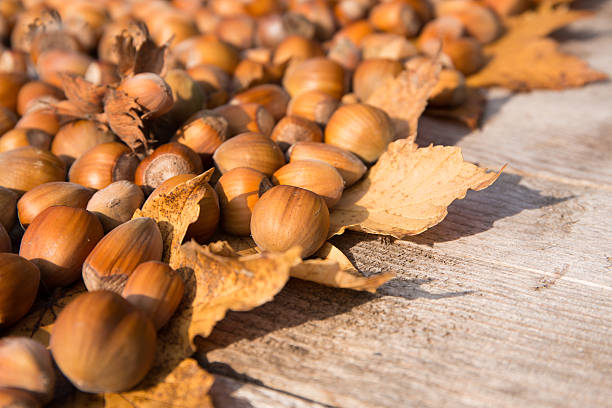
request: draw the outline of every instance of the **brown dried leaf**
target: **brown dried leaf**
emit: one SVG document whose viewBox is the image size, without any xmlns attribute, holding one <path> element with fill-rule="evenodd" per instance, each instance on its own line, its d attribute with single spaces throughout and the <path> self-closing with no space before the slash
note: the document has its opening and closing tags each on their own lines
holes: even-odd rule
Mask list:
<svg viewBox="0 0 612 408">
<path fill-rule="evenodd" d="M 405 138 L 410 142 L 415 141 L 419 117 L 427 105 L 427 101 L 438 80 L 438 76 L 441 66 L 438 59 L 430 59 L 415 67 L 410 67 L 394 78 L 389 79 L 378 87 L 365 102 L 386 111 L 393 121 L 395 133 L 395 139 Z"/>
<path fill-rule="evenodd" d="M 184 238 L 189 225 L 198 219 L 200 210 L 199 202 L 211 192 L 205 188 L 215 169 L 209 170 L 185 182 L 178 185 L 166 194 L 159 195 L 152 200 L 147 200 L 141 209 L 136 210 L 132 218 L 147 217 L 153 218 L 158 223 L 164 243 L 163 262 L 168 262 L 174 269 L 175 265 L 174 260 Z"/>
<path fill-rule="evenodd" d="M 454 200 L 464 198 L 468 189 L 481 190 L 492 184 L 499 175 L 463 161 L 460 147 L 431 146 L 417 149 L 415 145 L 407 140 L 399 140 L 392 143 L 362 181 L 344 192 L 343 196 L 330 215 L 331 220 L 330 235 L 339 234 L 348 229 L 403 238 L 420 233 L 442 221 L 447 214 L 447 208 Z"/>
<path fill-rule="evenodd" d="M 337 248 L 328 242 L 323 245 L 323 247 L 314 255 L 323 259 L 309 259 L 291 268 L 290 275 L 295 278 L 311 281 L 324 285 L 332 287 L 343 288 L 366 291 L 373 293 L 382 285 L 395 276 L 391 273 L 383 273 L 367 277 L 363 276 L 353 265 L 347 257 Z"/>
<path fill-rule="evenodd" d="M 135 99 L 129 96 L 124 92 L 117 90 L 109 89 L 104 105 L 104 112 L 106 121 L 113 132 L 125 143 L 133 150 L 135 151 L 143 147 L 146 149 L 148 145 L 148 141 L 145 135 L 143 118 L 147 112 Z"/>
<path fill-rule="evenodd" d="M 223 318 L 228 310 L 245 311 L 256 307 L 272 299 L 284 286 L 289 277 L 290 268 L 301 261 L 299 247 L 294 247 L 283 253 L 265 253 L 241 257 L 216 255 L 209 248 L 200 246 L 193 241 L 182 245 L 174 258 L 173 267 L 185 276 L 185 306 L 173 320 L 176 332 L 187 332 L 187 339 L 192 342 L 196 336 L 208 337 L 217 321 Z"/>
<path fill-rule="evenodd" d="M 467 88 L 467 98 L 462 104 L 456 107 L 443 108 L 441 107 L 428 107 L 425 113 L 426 115 L 451 119 L 456 120 L 463 123 L 471 129 L 475 129 L 479 127 L 480 120 L 484 112 L 486 104 L 486 98 L 481 89 L 475 88 Z"/>
<path fill-rule="evenodd" d="M 158 74 L 162 74 L 165 69 L 165 59 L 168 43 L 158 47 L 151 38 L 147 28 L 145 24 L 141 22 L 136 22 L 131 24 L 129 28 L 116 38 L 115 48 L 119 56 L 119 60 L 118 69 L 121 77 L 127 77 L 144 72 L 150 72 Z"/>
<path fill-rule="evenodd" d="M 547 2 L 534 11 L 529 11 L 506 20 L 507 30 L 505 35 L 485 49 L 485 54 L 491 59 L 484 68 L 467 79 L 468 85 L 475 87 L 502 86 L 515 91 L 528 91 L 534 89 L 560 89 L 579 86 L 608 78 L 606 74 L 592 69 L 579 58 L 561 53 L 557 44 L 554 40 L 543 38 L 548 34 L 577 20 L 591 16 L 590 12 L 570 10 L 565 6 L 554 7 Z"/>
<path fill-rule="evenodd" d="M 96 85 L 78 76 L 74 75 L 63 74 L 61 77 L 62 81 L 62 86 L 67 99 L 70 101 L 73 106 L 85 116 L 90 114 L 101 113 L 103 110 L 105 94 L 108 88 L 103 85 Z"/>
<path fill-rule="evenodd" d="M 104 395 L 106 407 L 128 408 L 137 407 L 157 407 L 162 408 L 183 407 L 213 407 L 212 401 L 207 394 L 214 381 L 213 377 L 200 367 L 195 360 L 188 358 L 183 360 L 168 374 L 162 371 L 163 378 L 155 374 L 156 367 L 154 367 L 148 376 L 139 385 L 136 390 L 119 393 L 108 393 Z"/>
</svg>

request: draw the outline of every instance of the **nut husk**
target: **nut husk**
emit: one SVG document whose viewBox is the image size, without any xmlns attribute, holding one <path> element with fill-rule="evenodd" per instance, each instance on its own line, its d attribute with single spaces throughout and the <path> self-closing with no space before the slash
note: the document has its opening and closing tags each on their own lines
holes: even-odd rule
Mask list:
<svg viewBox="0 0 612 408">
<path fill-rule="evenodd" d="M 302 257 L 310 256 L 320 248 L 327 238 L 330 223 L 329 212 L 324 200 L 313 192 L 293 186 L 281 185 L 272 188 L 263 194 L 254 206 L 251 221 L 251 232 L 253 239 L 260 248 L 267 251 L 284 251 L 298 244 L 302 249 Z"/>
<path fill-rule="evenodd" d="M 123 291 L 122 296 L 129 302 L 142 311 L 145 315 L 149 317 L 157 330 L 164 326 L 176 310 L 182 299 L 184 291 L 184 284 L 182 278 L 166 264 L 161 262 L 151 261 L 140 264 L 129 278 Z"/>
<path fill-rule="evenodd" d="M 151 321 L 127 301 L 117 294 L 109 291 L 97 291 L 80 295 L 60 312 L 51 333 L 50 348 L 54 359 L 61 371 L 79 390 L 92 393 L 125 391 L 136 385 L 149 371 L 154 361 L 156 340 L 156 333 Z"/>
<path fill-rule="evenodd" d="M 15 254 L 9 253 L 0 253 L 0 328 L 10 326 L 27 314 L 33 304 L 37 294 L 40 281 L 40 271 L 33 263 Z"/>
<path fill-rule="evenodd" d="M 19 255 L 35 264 L 41 272 L 41 280 L 48 289 L 60 286 L 66 286 L 78 280 L 83 262 L 104 234 L 102 227 L 96 216 L 81 208 L 75 208 L 64 206 L 53 206 L 46 209 L 33 219 L 22 238 Z"/>
<path fill-rule="evenodd" d="M 129 221 L 137 208 L 140 208 L 144 200 L 144 194 L 141 188 L 130 181 L 126 180 L 121 180 L 113 183 L 95 193 L 89 200 L 86 205 L 86 209 L 97 216 L 105 232 L 106 233 L 123 223 Z"/>
<path fill-rule="evenodd" d="M 84 209 L 95 191 L 91 189 L 75 183 L 60 181 L 62 182 L 51 182 L 39 185 L 26 193 L 21 197 L 17 203 L 18 214 L 21 225 L 26 229 L 34 218 L 47 208 L 58 205 Z"/>
<path fill-rule="evenodd" d="M 163 244 L 161 234 L 156 222 L 150 218 L 143 217 L 133 219 L 115 228 L 100 240 L 83 263 L 83 278 L 88 291 L 94 291 L 103 289 L 121 293 L 129 276 L 140 263 L 148 261 L 161 261 Z"/>
</svg>

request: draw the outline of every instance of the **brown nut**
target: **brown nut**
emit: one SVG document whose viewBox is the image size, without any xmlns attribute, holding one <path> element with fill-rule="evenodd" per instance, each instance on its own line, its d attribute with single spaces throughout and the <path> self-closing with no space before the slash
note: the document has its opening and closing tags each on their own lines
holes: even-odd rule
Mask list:
<svg viewBox="0 0 612 408">
<path fill-rule="evenodd" d="M 40 271 L 33 263 L 17 255 L 10 253 L 0 253 L 0 328 L 9 326 L 16 322 L 27 314 L 33 304 L 37 294 L 40 281 Z"/>
<path fill-rule="evenodd" d="M 224 173 L 218 181 L 215 188 L 219 198 L 219 202 L 221 209 L 221 225 L 224 231 L 234 235 L 245 236 L 250 235 L 250 223 L 252 211 L 255 204 L 259 198 L 259 192 L 261 183 L 266 179 L 266 175 L 254 169 L 243 167 L 238 167 Z"/>
<path fill-rule="evenodd" d="M 283 81 L 283 85 L 288 92 L 293 97 L 304 92 L 316 90 L 324 92 L 337 99 L 343 95 L 345 78 L 344 70 L 341 65 L 336 62 L 326 58 L 320 57 L 315 57 L 290 65 L 287 69 Z"/>
<path fill-rule="evenodd" d="M 213 158 L 217 167 L 222 174 L 236 167 L 248 167 L 259 171 L 265 174 L 270 175 L 285 163 L 283 153 L 276 143 L 269 138 L 260 134 L 251 132 L 247 132 L 236 136 L 224 142 L 214 153 Z"/>
<path fill-rule="evenodd" d="M 428 103 L 433 106 L 444 107 L 449 107 L 461 105 L 467 99 L 467 88 L 465 82 L 465 78 L 462 73 L 454 69 L 446 68 L 440 71 L 437 84 L 431 92 Z"/>
<path fill-rule="evenodd" d="M 253 132 L 260 133 L 267 136 L 270 135 L 275 123 L 274 119 L 271 113 L 261 105 L 254 103 L 247 103 L 239 105 L 221 105 L 212 110 L 212 113 L 221 116 L 226 119 L 228 126 L 228 136 L 232 136 L 246 132 Z"/>
<path fill-rule="evenodd" d="M 466 76 L 476 72 L 485 64 L 485 58 L 480 43 L 472 38 L 466 37 L 453 40 L 448 40 L 443 42 L 442 50 L 451 60 L 455 68 Z"/>
<path fill-rule="evenodd" d="M 42 130 L 50 134 L 55 135 L 59 129 L 60 126 L 58 117 L 51 109 L 44 107 L 31 107 L 18 121 L 15 126 L 17 128 L 29 128 Z"/>
<path fill-rule="evenodd" d="M 63 181 L 65 177 L 65 167 L 62 161 L 56 157 L 50 152 L 32 147 L 23 147 L 18 149 L 0 153 L 0 168 L 7 169 L 11 169 L 11 171 L 4 171 L 0 172 L 0 186 L 11 189 L 21 194 L 32 189 L 41 184 L 54 181 Z"/>
<path fill-rule="evenodd" d="M 149 193 L 171 177 L 182 174 L 199 174 L 203 172 L 202 162 L 200 156 L 189 147 L 180 143 L 171 142 L 160 146 L 149 156 L 142 160 L 135 172 L 134 180 L 137 185 L 142 187 L 145 192 Z"/>
<path fill-rule="evenodd" d="M 414 8 L 409 4 L 401 0 L 394 0 L 382 3 L 372 8 L 369 16 L 369 20 L 373 27 L 378 30 L 397 34 L 408 37 L 415 36 L 420 28 L 421 23 Z"/>
<path fill-rule="evenodd" d="M 201 199 L 199 203 L 200 210 L 198 218 L 196 221 L 189 225 L 186 235 L 187 240 L 193 238 L 200 242 L 208 240 L 215 233 L 220 217 L 220 209 L 217 194 L 210 185 L 205 184 L 206 193 L 204 198 Z M 173 177 L 167 180 L 153 191 L 147 200 L 152 200 L 158 196 L 169 192 L 178 185 L 188 181 L 196 175 L 194 174 L 181 174 Z"/>
<path fill-rule="evenodd" d="M 373 29 L 370 23 L 366 20 L 362 20 L 358 21 L 355 21 L 347 25 L 337 32 L 334 36 L 333 42 L 335 42 L 342 38 L 346 39 L 350 41 L 355 45 L 359 47 L 363 39 L 367 36 L 373 33 Z"/>
<path fill-rule="evenodd" d="M 313 121 L 322 126 L 326 125 L 329 119 L 340 103 L 337 99 L 322 91 L 315 90 L 302 93 L 292 98 L 287 108 L 287 115 L 299 116 Z"/>
<path fill-rule="evenodd" d="M 320 127 L 314 122 L 299 116 L 285 116 L 276 125 L 271 135 L 271 139 L 276 142 L 283 151 L 286 151 L 289 147 L 295 143 L 303 141 L 316 142 L 321 142 L 323 138 L 323 134 Z"/>
<path fill-rule="evenodd" d="M 293 161 L 277 170 L 271 177 L 273 183 L 279 185 L 289 185 L 302 188 L 314 192 L 324 199 L 329 210 L 339 201 L 344 189 L 344 180 L 335 168 L 326 163 L 317 161 Z"/>
<path fill-rule="evenodd" d="M 226 140 L 228 131 L 228 122 L 223 116 L 214 114 L 210 111 L 203 110 L 198 112 L 189 118 L 177 132 L 171 140 L 187 146 L 200 155 L 204 167 L 210 166 L 212 160 L 212 156 L 215 150 Z"/>
<path fill-rule="evenodd" d="M 86 209 L 97 217 L 106 233 L 123 223 L 129 221 L 136 209 L 140 208 L 144 200 L 144 194 L 141 188 L 130 181 L 126 180 L 121 180 L 113 183 L 93 194 L 86 205 Z"/>
<path fill-rule="evenodd" d="M 311 160 L 309 161 L 318 161 L 326 163 L 334 167 L 340 174 L 344 181 L 345 187 L 349 187 L 358 181 L 366 172 L 367 168 L 357 156 L 345 149 L 335 146 L 323 143 L 303 142 L 298 142 L 286 152 L 290 162 Z"/>
<path fill-rule="evenodd" d="M 154 219 L 142 217 L 133 219 L 115 228 L 102 238 L 90 253 L 83 264 L 83 278 L 86 286 L 89 291 L 104 289 L 121 293 L 128 277 L 140 263 L 148 261 L 161 261 L 163 245 L 160 231 Z"/>
<path fill-rule="evenodd" d="M 32 339 L 25 337 L 6 337 L 0 340 L 0 365 L 3 369 L 0 372 L 0 388 L 12 388 L 27 391 L 39 401 L 43 403 L 49 402 L 53 397 L 55 382 L 55 373 L 50 354 L 48 350 L 40 343 Z"/>
<path fill-rule="evenodd" d="M 122 296 L 129 302 L 150 318 L 153 323 L 154 327 L 158 330 L 165 325 L 176 310 L 182 299 L 184 292 L 184 284 L 182 278 L 166 264 L 161 262 L 151 261 L 139 265 L 128 279 L 123 291 Z"/>
<path fill-rule="evenodd" d="M 59 181 L 42 184 L 32 189 L 23 195 L 17 203 L 17 207 L 19 220 L 23 228 L 27 228 L 34 218 L 49 207 L 58 205 L 84 209 L 95 191 L 94 190 L 75 183 Z"/>
<path fill-rule="evenodd" d="M 44 150 L 49 150 L 49 149 L 53 136 L 39 129 L 33 129 L 15 128 L 3 134 L 0 138 L 0 152 L 3 152 L 16 149 L 22 147 L 29 147 L 27 146 L 38 148 Z"/>
<path fill-rule="evenodd" d="M 164 79 L 169 86 L 171 90 L 174 102 L 173 106 L 167 115 L 178 125 L 182 124 L 191 116 L 206 106 L 206 94 L 202 88 L 186 71 L 178 69 L 172 69 L 165 74 Z"/>
<path fill-rule="evenodd" d="M 272 188 L 263 194 L 254 206 L 251 221 L 251 232 L 253 239 L 260 248 L 267 251 L 284 251 L 296 245 L 302 248 L 302 257 L 310 256 L 320 248 L 327 238 L 330 223 L 328 210 L 324 200 L 313 192 L 297 187 L 283 185 Z"/>
<path fill-rule="evenodd" d="M 335 30 L 335 24 L 333 11 L 327 1 L 323 0 L 309 0 L 311 1 L 291 2 L 290 6 L 290 10 L 295 13 L 302 15 L 308 20 L 314 24 L 316 37 L 321 40 L 327 40 L 331 38 Z"/>
<path fill-rule="evenodd" d="M 397 34 L 389 33 L 373 33 L 363 38 L 361 43 L 362 47 L 362 55 L 364 59 L 377 58 L 382 58 L 400 61 L 416 55 L 418 52 L 416 47 L 405 37 Z"/>
<path fill-rule="evenodd" d="M 133 180 L 135 172 L 139 162 L 137 158 L 127 146 L 121 143 L 115 142 L 97 144 L 81 156 L 74 162 L 69 172 L 69 179 L 71 182 L 95 189 L 102 189 L 115 181 L 124 180 Z"/>
<path fill-rule="evenodd" d="M 252 17 L 245 15 L 234 15 L 221 19 L 216 26 L 215 32 L 219 39 L 241 50 L 252 48 L 254 43 L 255 22 Z"/>
<path fill-rule="evenodd" d="M 0 223 L 7 231 L 11 230 L 14 224 L 17 217 L 17 213 L 16 209 L 18 197 L 18 194 L 13 191 L 3 187 L 0 187 Z"/>
<path fill-rule="evenodd" d="M 500 16 L 505 17 L 521 13 L 526 10 L 529 6 L 529 1 L 525 0 L 485 0 L 485 3 L 490 7 Z"/>
<path fill-rule="evenodd" d="M 45 286 L 50 289 L 60 286 L 67 286 L 79 278 L 83 262 L 104 234 L 102 227 L 96 216 L 81 208 L 75 208 L 64 206 L 52 206 L 41 212 L 31 223 L 22 238 L 19 255 L 35 264 L 41 272 L 41 279 Z"/>
<path fill-rule="evenodd" d="M 153 13 L 151 17 L 146 20 L 151 31 L 151 35 L 156 44 L 164 44 L 168 43 L 172 47 L 189 38 L 197 35 L 198 31 L 191 15 L 184 13 L 176 12 L 175 9 L 170 9 L 170 12 Z"/>
<path fill-rule="evenodd" d="M 108 143 L 116 141 L 115 135 L 103 125 L 97 122 L 90 120 L 75 120 L 64 125 L 59 129 L 51 144 L 51 152 L 61 159 L 68 167 L 77 159 L 94 147 L 103 143 Z"/>
<path fill-rule="evenodd" d="M 290 36 L 298 36 L 309 39 L 313 39 L 315 34 L 315 25 L 304 16 L 293 12 L 288 12 L 281 14 L 273 14 L 259 18 L 257 21 L 256 42 L 260 47 L 273 48 L 280 44 L 284 39 Z"/>
<path fill-rule="evenodd" d="M 0 407 L 15 408 L 41 408 L 42 404 L 30 393 L 21 389 L 5 388 L 0 388 Z"/>
<path fill-rule="evenodd" d="M 82 294 L 60 312 L 51 333 L 50 348 L 55 361 L 62 372 L 79 390 L 92 393 L 125 391 L 136 385 L 148 372 L 154 361 L 156 341 L 156 333 L 151 321 L 127 301 L 117 294 L 109 291 L 99 291 Z M 85 356 L 83 350 L 88 350 Z"/>
<path fill-rule="evenodd" d="M 208 64 L 216 66 L 223 70 L 227 74 L 231 75 L 239 61 L 239 56 L 237 51 L 231 46 L 219 40 L 214 36 L 208 35 L 193 37 L 183 42 L 174 49 L 177 54 L 180 61 L 184 64 L 187 69 L 204 64 Z"/>
<path fill-rule="evenodd" d="M 20 89 L 26 81 L 26 75 L 20 74 L 0 72 L 0 106 L 11 109 L 11 110 L 15 111 L 17 106 L 17 96 Z"/>
<path fill-rule="evenodd" d="M 121 79 L 119 74 L 117 65 L 113 63 L 104 61 L 93 61 L 88 67 L 84 75 L 84 79 L 94 84 L 103 85 L 114 85 L 119 83 Z"/>
<path fill-rule="evenodd" d="M 0 107 L 0 134 L 6 133 L 8 131 L 14 128 L 16 124 L 17 120 L 17 115 L 13 111 L 9 109 L 4 107 Z"/>
<path fill-rule="evenodd" d="M 282 118 L 285 114 L 290 97 L 284 89 L 277 85 L 269 84 L 259 85 L 235 95 L 230 102 L 230 104 L 239 105 L 247 103 L 258 103 L 271 113 L 275 120 Z"/>
<path fill-rule="evenodd" d="M 168 112 L 172 109 L 174 102 L 173 94 L 169 85 L 159 75 L 152 73 L 146 72 L 137 74 L 122 81 L 117 90 L 122 91 L 134 99 L 150 113 L 152 117 L 158 117 Z"/>
<path fill-rule="evenodd" d="M 372 59 L 363 60 L 357 67 L 353 76 L 353 91 L 361 101 L 365 101 L 369 98 L 373 91 L 383 83 L 388 80 L 396 77 L 403 69 L 402 65 L 399 61 L 387 59 Z"/>
<path fill-rule="evenodd" d="M 478 2 L 470 0 L 450 0 L 436 3 L 436 12 L 438 16 L 451 16 L 455 17 L 461 21 L 465 27 L 466 31 L 473 37 L 477 39 L 480 43 L 485 44 L 493 41 L 502 33 L 502 27 L 495 13 L 490 9 L 481 5 Z"/>
<path fill-rule="evenodd" d="M 60 100 L 64 98 L 64 95 L 61 89 L 41 81 L 30 81 L 22 86 L 17 95 L 17 111 L 20 115 L 24 115 L 35 102 L 41 99 Z"/>
<path fill-rule="evenodd" d="M 318 43 L 302 36 L 294 35 L 286 37 L 279 43 L 274 52 L 273 61 L 274 64 L 282 64 L 290 61 L 291 60 L 302 60 L 315 57 L 320 57 L 324 55 L 323 51 Z"/>
<path fill-rule="evenodd" d="M 80 76 L 84 76 L 92 60 L 89 56 L 73 51 L 67 51 L 56 49 L 51 49 L 44 52 L 39 56 L 36 64 L 38 73 L 41 80 L 59 88 L 62 88 L 62 74 L 68 74 Z"/>
<path fill-rule="evenodd" d="M 393 130 L 391 122 L 387 114 L 382 110 L 366 104 L 351 104 L 342 106 L 336 110 L 330 119 L 325 130 L 325 143 L 340 147 L 350 151 L 367 162 L 374 162 L 386 150 L 387 146 L 393 139 Z"/>
</svg>

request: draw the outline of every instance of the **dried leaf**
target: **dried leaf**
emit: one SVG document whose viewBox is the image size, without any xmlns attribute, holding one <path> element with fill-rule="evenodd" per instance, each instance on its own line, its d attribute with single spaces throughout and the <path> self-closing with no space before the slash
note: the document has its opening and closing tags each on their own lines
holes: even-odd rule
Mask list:
<svg viewBox="0 0 612 408">
<path fill-rule="evenodd" d="M 106 86 L 94 84 L 78 76 L 74 75 L 63 74 L 61 77 L 62 81 L 62 86 L 66 97 L 77 110 L 81 112 L 83 116 L 91 114 L 99 113 L 103 112 L 104 98 L 107 90 Z"/>
<path fill-rule="evenodd" d="M 389 145 L 388 149 L 371 169 L 364 179 L 346 191 L 330 216 L 331 220 L 330 235 L 342 233 L 347 228 L 354 230 L 403 238 L 420 233 L 442 221 L 447 214 L 447 208 L 453 201 L 464 197 L 468 189 L 479 190 L 486 188 L 496 180 L 500 173 L 491 173 L 470 163 L 464 162 L 460 147 L 431 146 L 424 148 L 418 148 L 408 140 L 399 140 Z"/>
<path fill-rule="evenodd" d="M 323 245 L 323 247 L 314 255 L 323 259 L 309 259 L 291 268 L 290 273 L 291 277 L 315 282 L 327 286 L 357 290 L 367 291 L 373 293 L 383 284 L 395 276 L 391 273 L 383 273 L 366 277 L 361 274 L 353 265 L 347 257 L 337 248 L 328 242 Z"/>
<path fill-rule="evenodd" d="M 590 16 L 590 12 L 570 10 L 565 6 L 554 7 L 547 3 L 537 9 L 507 19 L 507 33 L 497 41 L 486 48 L 485 53 L 490 60 L 484 68 L 467 79 L 468 85 L 475 87 L 502 86 L 515 91 L 528 91 L 534 89 L 560 89 L 579 86 L 607 78 L 606 74 L 592 69 L 584 62 L 578 58 L 561 53 L 557 43 L 544 37 L 552 32 L 577 20 Z"/>
<path fill-rule="evenodd" d="M 116 394 L 112 393 L 105 394 L 105 407 L 127 407 L 156 407 L 163 408 L 182 407 L 200 407 L 204 408 L 213 407 L 211 399 L 207 394 L 214 381 L 213 377 L 200 367 L 195 360 L 189 358 L 182 361 L 168 374 L 161 378 L 155 375 L 155 366 L 144 381 L 140 383 L 136 390 Z"/>
<path fill-rule="evenodd" d="M 150 72 L 158 74 L 162 74 L 165 69 L 165 60 L 168 44 L 157 46 L 151 37 L 145 24 L 141 22 L 136 22 L 131 24 L 129 28 L 116 38 L 115 48 L 119 57 L 118 69 L 121 77 L 127 77 L 144 72 Z"/>
<path fill-rule="evenodd" d="M 486 104 L 486 98 L 481 89 L 475 88 L 467 88 L 467 99 L 460 105 L 456 107 L 445 108 L 439 107 L 428 107 L 425 113 L 426 115 L 452 119 L 463 123 L 471 129 L 475 129 L 479 127 L 480 120 L 484 112 Z"/>
<path fill-rule="evenodd" d="M 158 196 L 151 200 L 147 200 L 141 210 L 136 210 L 132 218 L 151 217 L 158 223 L 164 243 L 163 261 L 175 267 L 174 259 L 184 238 L 189 225 L 198 219 L 200 210 L 199 202 L 210 193 L 205 187 L 215 169 L 210 169 L 204 173 L 178 185 L 169 192 Z"/>
<path fill-rule="evenodd" d="M 290 268 L 301 261 L 299 247 L 294 247 L 283 253 L 265 253 L 240 257 L 215 255 L 209 248 L 201 246 L 194 242 L 189 242 L 180 247 L 172 266 L 185 276 L 186 285 L 185 306 L 173 320 L 175 325 L 180 324 L 180 328 L 174 327 L 179 332 L 187 332 L 189 341 L 193 342 L 196 336 L 206 337 L 210 334 L 216 322 L 222 319 L 228 310 L 241 311 L 249 310 L 271 300 L 284 286 L 289 277 Z"/>
<path fill-rule="evenodd" d="M 112 131 L 125 143 L 133 150 L 135 151 L 143 147 L 146 149 L 148 145 L 147 137 L 145 136 L 144 125 L 142 118 L 146 113 L 145 108 L 138 104 L 136 100 L 120 90 L 109 89 L 104 106 L 105 119 Z"/>
<path fill-rule="evenodd" d="M 424 62 L 415 67 L 410 67 L 394 78 L 389 79 L 378 87 L 365 102 L 386 111 L 393 121 L 396 139 L 405 138 L 410 142 L 415 141 L 419 117 L 426 106 L 429 96 L 436 85 L 441 67 L 437 59 L 432 59 Z"/>
</svg>

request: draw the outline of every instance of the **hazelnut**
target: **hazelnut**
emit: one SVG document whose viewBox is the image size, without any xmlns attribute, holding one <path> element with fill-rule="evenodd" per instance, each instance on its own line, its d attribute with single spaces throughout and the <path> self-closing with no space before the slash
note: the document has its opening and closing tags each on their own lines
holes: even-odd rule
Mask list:
<svg viewBox="0 0 612 408">
<path fill-rule="evenodd" d="M 79 278 L 83 262 L 104 234 L 101 224 L 93 214 L 81 208 L 75 208 L 64 206 L 53 206 L 44 210 L 32 220 L 21 241 L 19 256 L 29 260 L 39 268 L 41 275 L 41 279 L 47 288 L 69 285 Z"/>
<path fill-rule="evenodd" d="M 27 228 L 34 218 L 49 207 L 58 205 L 84 209 L 95 191 L 91 189 L 75 183 L 59 181 L 42 184 L 29 191 L 22 196 L 17 203 L 17 207 L 19 220 L 23 228 Z"/>
<path fill-rule="evenodd" d="M 269 136 L 274 126 L 275 121 L 271 113 L 261 105 L 256 103 L 246 103 L 238 105 L 222 105 L 212 110 L 212 113 L 221 116 L 226 119 L 228 126 L 228 136 L 232 136 L 246 132 L 254 132 Z"/>
<path fill-rule="evenodd" d="M 283 80 L 283 85 L 292 97 L 304 92 L 316 90 L 324 92 L 337 99 L 338 99 L 344 94 L 345 77 L 344 70 L 340 64 L 327 58 L 319 57 L 315 57 L 291 65 L 286 71 Z"/>
<path fill-rule="evenodd" d="M 178 125 L 183 124 L 188 118 L 206 106 L 206 94 L 202 88 L 186 71 L 178 69 L 172 69 L 165 74 L 164 79 L 169 86 L 173 97 L 174 103 L 167 115 Z"/>
<path fill-rule="evenodd" d="M 216 151 L 213 156 L 216 166 L 222 174 L 236 167 L 250 167 L 263 173 L 269 175 L 285 164 L 283 153 L 276 143 L 269 138 L 260 134 L 251 132 L 247 132 L 234 137 L 224 142 Z"/>
<path fill-rule="evenodd" d="M 3 368 L 0 372 L 0 387 L 5 388 L 20 389 L 29 393 L 42 403 L 47 403 L 52 399 L 54 391 L 55 381 L 55 373 L 50 354 L 48 350 L 41 344 L 34 340 L 26 337 L 6 337 L 0 340 L 0 366 Z"/>
<path fill-rule="evenodd" d="M 59 129 L 51 144 L 51 152 L 61 159 L 68 167 L 77 159 L 94 147 L 103 143 L 108 143 L 116 141 L 115 135 L 104 126 L 97 122 L 89 120 L 75 120 L 64 125 Z"/>
<path fill-rule="evenodd" d="M 89 291 L 104 289 L 121 293 L 127 279 L 132 272 L 140 263 L 148 261 L 161 261 L 163 245 L 161 233 L 154 219 L 142 217 L 133 219 L 115 228 L 102 238 L 86 258 L 83 264 L 83 278 L 86 286 Z"/>
<path fill-rule="evenodd" d="M 295 96 L 291 100 L 287 108 L 287 115 L 299 116 L 313 121 L 322 126 L 326 125 L 334 111 L 336 110 L 339 104 L 338 100 L 325 92 L 316 90 L 314 91 L 308 91 Z"/>
<path fill-rule="evenodd" d="M 53 136 L 39 129 L 34 129 L 14 128 L 0 136 L 0 152 L 3 152 L 16 149 L 22 147 L 29 147 L 27 146 L 38 148 L 44 150 L 49 150 L 49 149 Z"/>
<path fill-rule="evenodd" d="M 160 146 L 149 156 L 142 160 L 135 172 L 134 179 L 136 184 L 142 187 L 145 192 L 149 193 L 171 177 L 182 174 L 199 174 L 203 171 L 202 162 L 199 155 L 189 147 L 180 143 L 171 142 Z"/>
<path fill-rule="evenodd" d="M 113 183 L 93 194 L 86 205 L 86 210 L 96 215 L 106 233 L 123 223 L 129 221 L 132 217 L 136 209 L 140 208 L 144 200 L 144 194 L 141 188 L 130 181 L 126 180 L 121 180 Z"/>
<path fill-rule="evenodd" d="M 369 15 L 369 20 L 373 27 L 378 30 L 397 34 L 408 37 L 415 36 L 420 28 L 421 23 L 414 8 L 409 4 L 401 0 L 394 0 L 385 2 L 373 7 Z"/>
<path fill-rule="evenodd" d="M 209 166 L 212 161 L 212 156 L 215 150 L 226 140 L 228 131 L 228 121 L 222 116 L 205 110 L 198 112 L 189 118 L 177 131 L 171 141 L 180 143 L 189 147 L 200 156 L 203 166 Z"/>
<path fill-rule="evenodd" d="M 342 106 L 334 112 L 325 129 L 325 143 L 343 148 L 354 153 L 366 162 L 374 162 L 386 150 L 387 146 L 393 139 L 393 130 L 391 122 L 387 114 L 382 110 L 367 104 L 352 104 Z"/>
<path fill-rule="evenodd" d="M 37 186 L 48 182 L 57 181 L 63 181 L 65 177 L 65 167 L 62 161 L 55 156 L 50 152 L 33 147 L 24 147 L 0 153 L 0 168 L 7 169 L 11 169 L 11 171 L 4 171 L 0 172 L 0 186 L 11 189 L 21 194 L 32 189 Z"/>
<path fill-rule="evenodd" d="M 266 179 L 266 175 L 256 170 L 245 167 L 238 167 L 225 172 L 218 181 L 215 188 L 219 198 L 219 202 L 221 209 L 221 225 L 224 231 L 234 235 L 245 236 L 250 235 L 250 223 L 252 211 L 255 204 L 259 198 L 259 192 L 261 183 Z"/>
<path fill-rule="evenodd" d="M 272 175 L 271 179 L 274 184 L 287 185 L 298 187 L 314 192 L 324 199 L 329 210 L 339 201 L 344 189 L 344 180 L 335 168 L 326 163 L 317 161 L 294 161 L 285 165 L 279 169 Z"/>
<path fill-rule="evenodd" d="M 6 327 L 13 324 L 27 314 L 33 304 L 37 294 L 40 281 L 40 271 L 33 263 L 17 255 L 10 253 L 0 253 L 0 327 Z"/>
<path fill-rule="evenodd" d="M 155 330 L 150 320 L 141 312 L 116 293 L 105 291 L 97 291 L 80 295 L 59 313 L 51 334 L 50 347 L 54 359 L 61 371 L 79 390 L 93 393 L 126 391 L 142 380 L 152 366 L 155 354 L 156 338 Z"/>
<path fill-rule="evenodd" d="M 358 65 L 353 76 L 353 91 L 361 101 L 366 101 L 375 90 L 383 83 L 389 79 L 395 78 L 403 69 L 402 65 L 399 61 L 387 59 L 371 58 L 363 61 Z"/>
<path fill-rule="evenodd" d="M 169 85 L 157 74 L 145 72 L 137 74 L 122 81 L 117 90 L 122 91 L 134 99 L 149 112 L 154 117 L 158 117 L 166 113 L 172 109 L 174 102 L 173 94 Z"/>
<path fill-rule="evenodd" d="M 285 114 L 290 97 L 285 90 L 277 85 L 269 84 L 257 86 L 237 94 L 230 100 L 230 104 L 240 105 L 247 103 L 258 103 L 271 113 L 275 120 L 282 118 Z"/>
<path fill-rule="evenodd" d="M 161 262 L 151 261 L 140 264 L 129 277 L 123 290 L 122 295 L 125 299 L 149 317 L 157 330 L 164 326 L 176 310 L 182 299 L 184 291 L 184 284 L 182 278 L 166 264 Z"/>
<path fill-rule="evenodd" d="M 251 221 L 251 230 L 252 238 L 261 249 L 268 251 L 284 251 L 296 245 L 302 248 L 302 257 L 310 256 L 320 248 L 327 238 L 330 223 L 329 212 L 324 200 L 313 192 L 293 186 L 281 185 L 272 188 L 263 194 L 254 206 Z"/>
<path fill-rule="evenodd" d="M 279 146 L 284 152 L 293 144 L 302 141 L 321 142 L 323 138 L 323 134 L 320 127 L 315 123 L 305 118 L 297 116 L 284 116 L 277 124 L 273 130 L 271 137 L 272 140 L 279 144 Z"/>
</svg>

